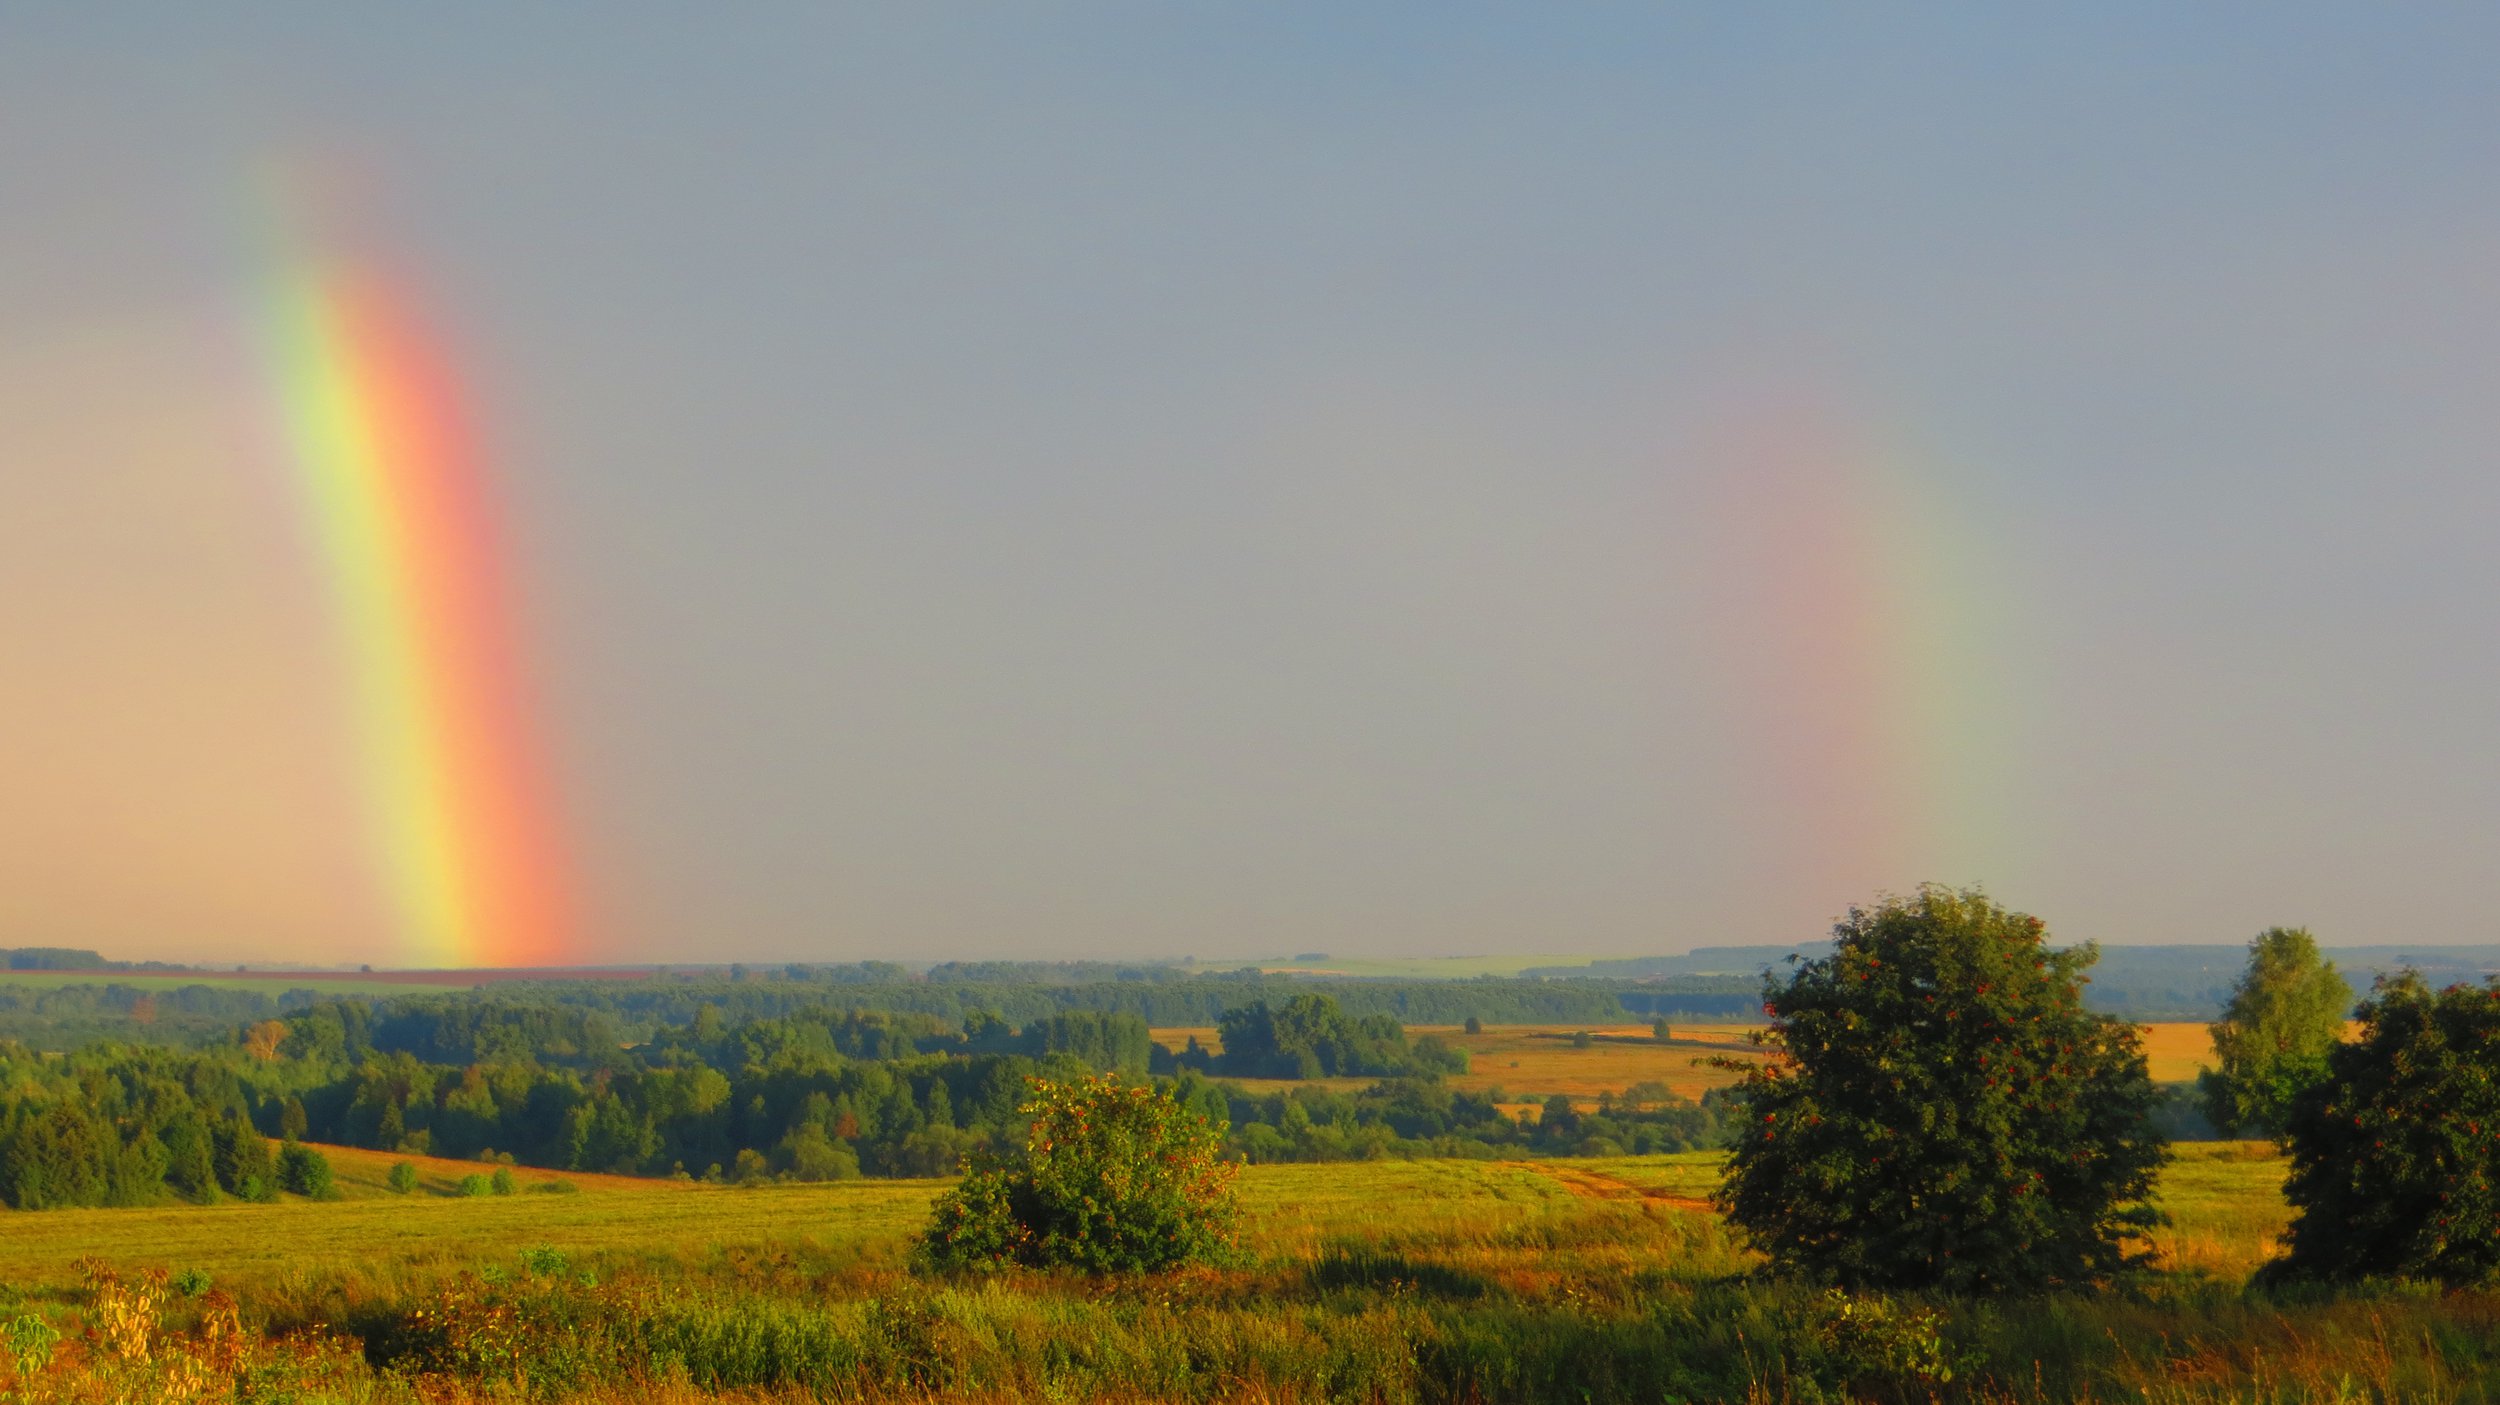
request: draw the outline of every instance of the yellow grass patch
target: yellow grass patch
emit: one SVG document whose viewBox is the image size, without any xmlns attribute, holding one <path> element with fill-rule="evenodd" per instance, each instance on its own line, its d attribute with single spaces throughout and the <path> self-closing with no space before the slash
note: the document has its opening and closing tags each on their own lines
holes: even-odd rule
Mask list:
<svg viewBox="0 0 2500 1405">
<path fill-rule="evenodd" d="M 1560 1092 L 1585 1109 L 1602 1093 L 1620 1093 L 1637 1083 L 1656 1080 L 1687 1099 L 1735 1082 L 1741 1074 L 1699 1062 L 1723 1054 L 1754 1061 L 1761 1055 L 1747 1040 L 1759 1024 L 1670 1024 L 1671 1042 L 1656 1042 L 1647 1024 L 1585 1026 L 1591 1040 L 1580 1048 L 1571 1037 L 1584 1027 L 1566 1025 L 1488 1026 L 1473 1036 L 1457 1026 L 1409 1025 L 1409 1037 L 1436 1035 L 1470 1054 L 1470 1072 L 1450 1079 L 1451 1086 L 1469 1091 L 1501 1090 L 1507 1104 L 1525 1107 Z M 2190 1082 L 2215 1059 L 2203 1022 L 2163 1022 L 2141 1026 L 2151 1075 L 2156 1082 Z M 1177 1052 L 1193 1037 L 1210 1052 L 1220 1052 L 1220 1039 L 1213 1027 L 1169 1027 L 1152 1030 L 1154 1040 Z M 1288 1091 L 1308 1084 L 1290 1080 L 1234 1080 L 1258 1092 Z M 1317 1085 L 1341 1090 L 1361 1088 L 1373 1079 L 1317 1079 Z"/>
<path fill-rule="evenodd" d="M 2155 1082 L 2192 1081 L 2201 1070 L 2214 1066 L 2215 1056 L 2208 1033 L 2208 1026 L 2202 1022 L 2163 1022 L 2142 1025 L 2144 1050 Z"/>
</svg>

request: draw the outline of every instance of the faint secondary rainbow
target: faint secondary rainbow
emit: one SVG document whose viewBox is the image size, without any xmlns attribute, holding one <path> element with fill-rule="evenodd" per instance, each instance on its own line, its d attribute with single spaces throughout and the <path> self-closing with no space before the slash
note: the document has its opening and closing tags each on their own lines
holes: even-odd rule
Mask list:
<svg viewBox="0 0 2500 1405">
<path fill-rule="evenodd" d="M 1893 438 L 1797 412 L 1762 419 L 1722 445 L 1726 489 L 1717 508 L 1728 607 L 1720 623 L 1740 746 L 1771 793 L 1780 831 L 1763 837 L 1773 870 L 1831 909 L 1929 880 L 2019 887 L 2029 856 L 2015 813 L 2013 768 L 2025 716 L 2013 626 L 2021 594 L 2020 569 L 1996 559 L 2000 533 L 1986 526 L 1937 460 L 1903 450 Z"/>
<path fill-rule="evenodd" d="M 445 360 L 421 333 L 407 298 L 372 267 L 301 261 L 275 279 L 267 314 L 297 481 L 317 541 L 352 678 L 359 744 L 380 862 L 408 962 L 434 966 L 553 965 L 574 955 L 570 880 L 517 649 L 496 517 Z"/>
</svg>

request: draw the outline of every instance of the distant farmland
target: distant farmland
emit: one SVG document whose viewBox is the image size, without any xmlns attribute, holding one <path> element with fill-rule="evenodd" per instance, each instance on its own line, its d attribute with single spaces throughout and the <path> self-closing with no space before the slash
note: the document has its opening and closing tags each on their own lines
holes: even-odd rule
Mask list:
<svg viewBox="0 0 2500 1405">
<path fill-rule="evenodd" d="M 1670 1023 L 1670 1041 L 1656 1040 L 1649 1026 L 1487 1026 L 1472 1036 L 1456 1026 L 1408 1026 L 1410 1036 L 1436 1035 L 1470 1054 L 1469 1072 L 1448 1077 L 1449 1086 L 1471 1092 L 1500 1091 L 1507 1102 L 1524 1103 L 1562 1093 L 1582 1105 L 1593 1104 L 1600 1093 L 1618 1094 L 1643 1082 L 1661 1083 L 1679 1096 L 1696 1099 L 1705 1091 L 1737 1082 L 1742 1071 L 1713 1065 L 1709 1060 L 1732 1057 L 1751 1064 L 1762 1056 L 1746 1037 L 1759 1025 Z M 2190 1082 L 2213 1058 L 2205 1023 L 2163 1022 L 2142 1026 L 2151 1075 L 2157 1083 Z M 1193 1037 L 1208 1051 L 1220 1051 L 1220 1037 L 1212 1027 L 1154 1029 L 1154 1040 L 1177 1052 Z M 1231 1079 L 1264 1093 L 1301 1086 L 1290 1080 Z M 1321 1086 L 1356 1089 L 1375 1081 L 1367 1078 L 1319 1079 Z"/>
</svg>

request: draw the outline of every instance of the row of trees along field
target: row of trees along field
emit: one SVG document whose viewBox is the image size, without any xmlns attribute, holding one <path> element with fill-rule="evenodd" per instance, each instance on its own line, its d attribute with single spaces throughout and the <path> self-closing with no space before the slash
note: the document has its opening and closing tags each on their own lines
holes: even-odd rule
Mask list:
<svg viewBox="0 0 2500 1405">
<path fill-rule="evenodd" d="M 1221 1014 L 1226 1051 L 1163 1050 L 1137 1015 L 1062 1011 L 1017 1024 L 977 1010 L 957 1025 L 934 1016 L 816 1006 L 769 1018 L 733 1020 L 708 1004 L 637 1045 L 623 1044 L 605 1010 L 468 996 L 328 1002 L 244 1027 L 217 1046 L 185 1051 L 100 1045 L 57 1056 L 0 1042 L 0 1161 L 55 1168 L 0 1183 L 0 1201 L 25 1206 L 264 1194 L 287 1178 L 250 1167 L 220 1177 L 195 1175 L 197 1128 L 464 1158 L 501 1154 L 538 1167 L 747 1180 L 949 1175 L 969 1153 L 1015 1145 L 1026 1129 L 1020 1106 L 1028 1082 L 1109 1073 L 1161 1085 L 1220 1130 L 1229 1154 L 1253 1161 L 1675 1151 L 1712 1143 L 1715 1112 L 1652 1085 L 1605 1098 L 1593 1113 L 1556 1098 L 1538 1119 L 1507 1116 L 1496 1093 L 1454 1091 L 1441 1075 L 1465 1070 L 1464 1055 L 1432 1038 L 1414 1042 L 1387 1016 L 1351 1017 L 1328 996 L 1300 990 L 1273 1008 L 1261 1000 Z M 1225 1080 L 1279 1072 L 1377 1078 L 1356 1091 L 1313 1086 L 1253 1091 Z M 72 1116 L 86 1129 L 75 1137 L 53 1135 Z"/>
<path fill-rule="evenodd" d="M 1280 1008 L 1300 994 L 1325 995 L 1351 1017 L 1386 1016 L 1404 1024 L 1457 1024 L 1471 1017 L 1495 1024 L 1594 1024 L 1623 1019 L 1630 1004 L 1651 1015 L 1723 1017 L 1753 1009 L 1752 981 L 1737 977 L 1687 977 L 1665 982 L 1483 978 L 1464 980 L 1326 980 L 1242 972 L 1109 976 L 1095 964 L 977 963 L 916 974 L 882 962 L 855 966 L 791 968 L 731 981 L 709 972 L 629 981 L 510 982 L 454 998 L 563 1009 L 598 1017 L 595 1032 L 608 1043 L 638 1043 L 694 1020 L 707 1006 L 732 1024 L 773 1019 L 828 1006 L 929 1016 L 955 1026 L 979 1014 L 1021 1025 L 1060 1014 L 1131 1014 L 1152 1026 L 1209 1027 L 1227 1011 L 1262 1002 Z M 227 1039 L 237 1023 L 283 1017 L 338 998 L 303 986 L 279 991 L 209 983 L 144 985 L 110 979 L 59 984 L 10 984 L 0 972 L 0 1037 L 58 1051 L 103 1041 L 208 1047 Z M 1017 981 L 1012 974 L 1028 966 L 1052 978 Z M 355 997 L 379 1009 L 402 1001 Z"/>
<path fill-rule="evenodd" d="M 1849 914 L 1830 953 L 1766 984 L 1767 1039 L 1781 1056 L 1749 1072 L 1729 1099 L 1731 1150 L 1720 1206 L 1774 1269 L 1851 1288 L 1997 1293 L 2102 1283 L 2142 1264 L 2141 1234 L 2160 1219 L 2150 1195 L 2167 1151 L 2153 1132 L 2154 1093 L 2135 1027 L 2083 1008 L 2080 992 L 2094 949 L 2049 949 L 2040 920 L 2003 909 L 1978 892 L 1932 887 Z M 2275 928 L 2258 936 L 2226 1016 L 2211 1029 L 2221 1065 L 2203 1088 L 2216 1122 L 2278 1136 L 2291 1160 L 2284 1195 L 2295 1213 L 2272 1278 L 2414 1278 L 2458 1285 L 2500 1281 L 2500 977 L 2434 990 L 2410 972 L 2380 981 L 2359 1008 L 2359 1037 L 2342 1038 L 2351 991 L 2306 931 Z"/>
</svg>

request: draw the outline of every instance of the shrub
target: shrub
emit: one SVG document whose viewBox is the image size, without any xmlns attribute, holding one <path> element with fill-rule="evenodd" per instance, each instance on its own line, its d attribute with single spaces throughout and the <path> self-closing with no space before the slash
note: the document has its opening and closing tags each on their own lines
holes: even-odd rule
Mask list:
<svg viewBox="0 0 2500 1405">
<path fill-rule="evenodd" d="M 2244 1129 L 2268 1136 L 2279 1135 L 2299 1094 L 2325 1076 L 2328 1053 L 2338 1045 L 2354 993 L 2331 962 L 2325 961 L 2309 931 L 2277 927 L 2252 940 L 2248 965 L 2222 1020 L 2209 1027 L 2221 1068 L 2203 1073 L 2198 1082 L 2208 1120 L 2226 1136 Z"/>
<path fill-rule="evenodd" d="M 1881 1297 L 1856 1297 L 1831 1289 L 1818 1305 L 1813 1336 L 1838 1384 L 1854 1398 L 1934 1399 L 1939 1388 L 1953 1380 L 1959 1360 L 1944 1338 L 1945 1315 L 1936 1309 L 1906 1306 Z"/>
<path fill-rule="evenodd" d="M 2415 973 L 2381 981 L 2360 1008 L 2361 1037 L 2328 1053 L 2324 1078 L 2295 1100 L 2285 1128 L 2291 1161 L 2284 1195 L 2297 1212 L 2274 1276 L 2341 1278 L 2402 1275 L 2472 1286 L 2500 1281 L 2500 980 L 2431 992 Z"/>
<path fill-rule="evenodd" d="M 310 1198 L 324 1200 L 336 1198 L 333 1171 L 326 1157 L 320 1151 L 291 1140 L 283 1145 L 278 1156 L 277 1178 L 280 1189 Z"/>
<path fill-rule="evenodd" d="M 1854 1288 L 1941 1288 L 1953 1291 L 2029 1290 L 2101 1279 L 2138 1261 L 2124 1244 L 2160 1219 L 2146 1201 L 2166 1151 L 2148 1124 L 2155 1097 L 2134 1027 L 2083 1010 L 2079 987 L 2097 949 L 2047 950 L 2039 920 L 2003 909 L 1978 892 L 1927 886 L 1911 899 L 1887 898 L 1837 924 L 1832 955 L 1799 964 L 1787 980 L 1766 977 L 1764 1002 L 1775 1056 L 1732 1090 L 1732 1156 L 1719 1199 L 1729 1218 L 1781 1270 Z"/>
<path fill-rule="evenodd" d="M 393 1164 L 388 1175 L 388 1186 L 393 1191 L 403 1195 L 413 1192 L 419 1184 L 418 1172 L 411 1162 L 402 1161 Z"/>
<path fill-rule="evenodd" d="M 512 1171 L 507 1166 L 496 1170 L 489 1179 L 489 1187 L 491 1194 L 499 1196 L 508 1196 L 514 1194 L 517 1188 L 517 1181 Z"/>
<path fill-rule="evenodd" d="M 523 1272 L 534 1277 L 553 1278 L 563 1275 L 569 1265 L 569 1255 L 552 1245 L 541 1244 L 524 1248 L 519 1254 L 519 1262 Z"/>
<path fill-rule="evenodd" d="M 462 1177 L 457 1184 L 457 1193 L 464 1197 L 482 1197 L 490 1194 L 490 1185 L 487 1177 L 481 1174 L 472 1173 Z"/>
<path fill-rule="evenodd" d="M 939 1267 L 1066 1266 L 1092 1273 L 1150 1271 L 1229 1257 L 1238 1209 L 1232 1186 L 1238 1167 L 1219 1158 L 1220 1137 L 1204 1118 L 1163 1093 L 1105 1076 L 1070 1082 L 1032 1079 L 1021 1111 L 1032 1119 L 1024 1151 L 1003 1157 L 978 1156 L 964 1181 L 937 1201 L 923 1251 Z"/>
</svg>

